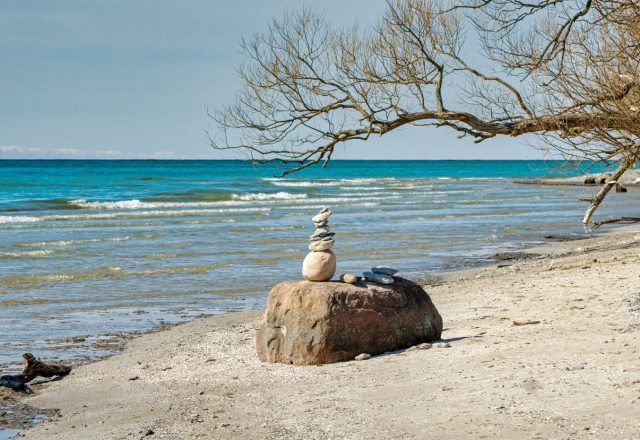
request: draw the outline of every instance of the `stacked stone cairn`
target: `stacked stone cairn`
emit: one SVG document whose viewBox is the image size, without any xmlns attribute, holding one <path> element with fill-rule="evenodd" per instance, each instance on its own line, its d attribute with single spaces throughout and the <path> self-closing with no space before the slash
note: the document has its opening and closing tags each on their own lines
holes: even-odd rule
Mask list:
<svg viewBox="0 0 640 440">
<path fill-rule="evenodd" d="M 330 231 L 328 220 L 332 212 L 326 206 L 312 219 L 316 228 L 315 231 L 309 238 L 310 243 L 308 247 L 309 253 L 305 258 L 303 262 L 302 273 L 306 280 L 318 282 L 327 281 L 331 279 L 335 273 L 336 267 L 336 256 L 331 249 L 333 246 L 335 233 Z"/>
</svg>

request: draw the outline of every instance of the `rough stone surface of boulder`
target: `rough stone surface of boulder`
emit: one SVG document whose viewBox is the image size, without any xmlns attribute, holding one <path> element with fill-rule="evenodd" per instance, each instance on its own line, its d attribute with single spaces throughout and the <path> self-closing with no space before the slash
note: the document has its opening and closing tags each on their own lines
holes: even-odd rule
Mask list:
<svg viewBox="0 0 640 440">
<path fill-rule="evenodd" d="M 368 283 L 349 284 L 338 282 L 287 281 L 276 285 L 269 294 L 266 310 L 262 318 L 256 339 L 258 358 L 264 362 L 304 365 L 323 364 L 351 360 L 361 353 L 378 354 L 440 339 L 442 328 L 442 318 L 426 292 L 417 283 L 396 276 L 396 283 L 384 286 Z"/>
</svg>

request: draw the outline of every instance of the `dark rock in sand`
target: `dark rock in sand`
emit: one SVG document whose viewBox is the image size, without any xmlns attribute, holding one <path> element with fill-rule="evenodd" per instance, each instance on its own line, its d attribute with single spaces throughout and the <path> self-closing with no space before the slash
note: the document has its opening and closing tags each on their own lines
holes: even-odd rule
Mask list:
<svg viewBox="0 0 640 440">
<path fill-rule="evenodd" d="M 503 252 L 494 254 L 491 258 L 495 260 L 502 261 L 521 260 L 539 257 L 539 255 L 530 253 L 522 252 Z"/>
<path fill-rule="evenodd" d="M 551 234 L 543 236 L 546 239 L 555 240 L 564 242 L 565 241 L 585 240 L 586 239 L 591 238 L 591 236 L 586 234 L 579 235 L 577 234 Z"/>
<path fill-rule="evenodd" d="M 20 375 L 4 375 L 0 377 L 0 386 L 8 387 L 15 391 L 22 392 L 26 394 L 32 394 L 33 392 L 27 384 L 24 376 Z"/>
<path fill-rule="evenodd" d="M 256 338 L 257 353 L 261 361 L 306 365 L 321 364 L 352 360 L 361 353 L 378 354 L 440 339 L 442 329 L 442 319 L 427 293 L 417 283 L 398 277 L 393 285 L 378 286 L 374 292 L 363 286 L 335 282 L 317 283 L 305 281 L 289 281 L 278 284 L 270 292 L 267 305 Z"/>
</svg>

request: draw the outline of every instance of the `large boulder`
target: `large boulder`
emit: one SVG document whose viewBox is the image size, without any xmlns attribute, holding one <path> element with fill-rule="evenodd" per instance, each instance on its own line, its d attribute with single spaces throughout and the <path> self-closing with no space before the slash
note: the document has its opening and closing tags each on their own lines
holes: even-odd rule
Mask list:
<svg viewBox="0 0 640 440">
<path fill-rule="evenodd" d="M 442 331 L 442 319 L 427 293 L 417 283 L 395 276 L 396 281 L 392 285 L 358 284 L 354 285 L 340 282 L 287 281 L 276 285 L 269 294 L 267 306 L 258 331 L 256 341 L 258 357 L 263 362 L 276 362 L 300 365 L 324 364 L 350 360 L 362 353 L 376 354 L 408 347 L 421 343 L 439 339 Z"/>
</svg>

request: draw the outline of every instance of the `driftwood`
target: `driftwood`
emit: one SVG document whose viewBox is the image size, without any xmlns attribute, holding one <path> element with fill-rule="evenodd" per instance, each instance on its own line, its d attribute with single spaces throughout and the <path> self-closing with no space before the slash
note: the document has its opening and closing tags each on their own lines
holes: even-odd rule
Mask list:
<svg viewBox="0 0 640 440">
<path fill-rule="evenodd" d="M 71 367 L 62 365 L 53 365 L 45 364 L 30 353 L 25 353 L 23 356 L 27 363 L 22 372 L 22 376 L 25 378 L 25 382 L 29 382 L 39 376 L 47 378 L 58 376 L 65 376 L 71 372 Z"/>
<path fill-rule="evenodd" d="M 27 384 L 38 376 L 47 378 L 56 377 L 61 377 L 65 376 L 71 372 L 71 367 L 63 365 L 47 364 L 41 361 L 30 353 L 24 353 L 23 358 L 28 362 L 20 375 L 5 375 L 0 377 L 0 385 L 11 388 L 16 391 L 20 391 L 29 394 L 33 392 Z"/>
<path fill-rule="evenodd" d="M 626 222 L 631 223 L 636 222 L 640 222 L 640 217 L 632 217 L 622 216 L 624 217 L 620 217 L 601 221 L 593 222 L 592 226 L 594 229 L 597 228 L 602 225 L 622 222 Z"/>
</svg>

